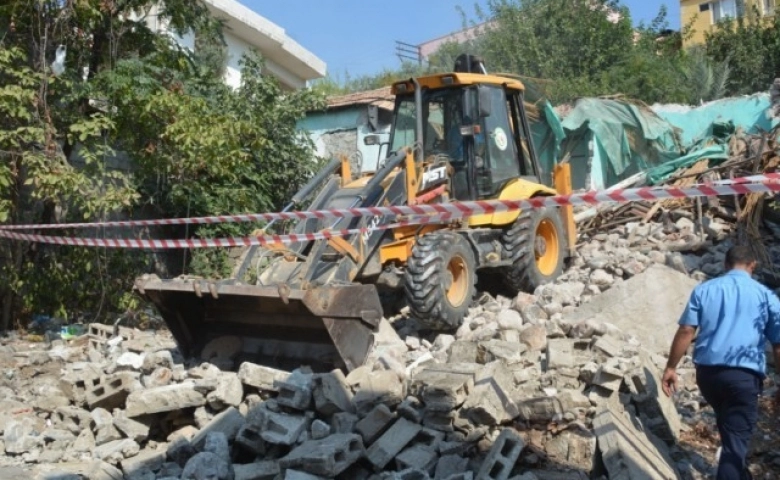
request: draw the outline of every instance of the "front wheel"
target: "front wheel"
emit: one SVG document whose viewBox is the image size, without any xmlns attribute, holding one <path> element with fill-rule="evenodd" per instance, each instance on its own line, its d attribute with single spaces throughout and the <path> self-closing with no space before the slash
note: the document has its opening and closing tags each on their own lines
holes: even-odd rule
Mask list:
<svg viewBox="0 0 780 480">
<path fill-rule="evenodd" d="M 475 294 L 476 274 L 476 263 L 473 251 L 468 243 L 461 235 L 451 232 L 435 232 L 419 238 L 414 246 L 406 267 L 404 290 L 407 301 L 413 315 L 428 327 L 435 330 L 451 330 L 458 327 L 467 313 Z"/>
<path fill-rule="evenodd" d="M 515 223 L 502 234 L 502 242 L 505 258 L 512 261 L 512 265 L 501 269 L 504 282 L 515 294 L 521 291 L 532 293 L 538 286 L 552 282 L 561 275 L 564 266 L 565 246 L 565 232 L 559 211 L 553 207 L 543 209 L 522 211 Z"/>
</svg>

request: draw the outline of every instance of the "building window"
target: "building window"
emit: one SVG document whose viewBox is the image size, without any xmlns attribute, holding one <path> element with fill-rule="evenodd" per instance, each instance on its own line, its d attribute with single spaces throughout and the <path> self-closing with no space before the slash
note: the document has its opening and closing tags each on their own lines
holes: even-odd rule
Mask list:
<svg viewBox="0 0 780 480">
<path fill-rule="evenodd" d="M 744 0 L 719 0 L 711 2 L 712 19 L 713 23 L 717 23 L 728 18 L 736 18 L 743 15 L 744 11 Z"/>
<path fill-rule="evenodd" d="M 699 5 L 699 8 L 700 12 L 705 12 L 710 10 L 710 4 L 709 2 L 707 3 L 703 3 Z"/>
<path fill-rule="evenodd" d="M 762 3 L 763 11 L 764 15 L 770 15 L 774 14 L 775 8 L 775 0 L 763 0 Z"/>
</svg>

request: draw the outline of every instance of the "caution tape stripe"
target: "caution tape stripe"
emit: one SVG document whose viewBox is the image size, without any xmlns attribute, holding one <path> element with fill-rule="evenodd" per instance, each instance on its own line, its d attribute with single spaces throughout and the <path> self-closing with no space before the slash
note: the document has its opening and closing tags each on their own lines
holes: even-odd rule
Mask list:
<svg viewBox="0 0 780 480">
<path fill-rule="evenodd" d="M 309 212 L 295 212 L 172 219 L 74 224 L 40 225 L 14 225 L 0 226 L 0 238 L 52 244 L 97 247 L 143 249 L 193 248 L 216 248 L 242 246 L 265 245 L 277 243 L 286 244 L 348 236 L 369 231 L 432 223 L 443 223 L 476 215 L 496 213 L 530 208 L 534 209 L 572 205 L 595 205 L 603 203 L 624 203 L 632 201 L 648 201 L 756 193 L 780 193 L 780 182 L 768 176 L 767 181 L 743 183 L 736 179 L 731 183 L 723 184 L 697 185 L 686 187 L 653 187 L 541 197 L 522 200 L 499 200 L 406 206 L 377 207 L 325 210 Z M 119 227 L 163 225 L 172 225 L 281 220 L 332 219 L 362 217 L 364 216 L 405 217 L 394 223 L 369 229 L 328 230 L 312 233 L 214 239 L 164 240 L 112 239 L 80 238 L 19 233 L 14 230 L 66 228 Z"/>
</svg>

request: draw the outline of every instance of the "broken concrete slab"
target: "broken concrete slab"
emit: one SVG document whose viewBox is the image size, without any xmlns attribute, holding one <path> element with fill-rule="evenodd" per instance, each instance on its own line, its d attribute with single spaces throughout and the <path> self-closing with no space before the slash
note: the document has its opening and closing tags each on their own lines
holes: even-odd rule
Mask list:
<svg viewBox="0 0 780 480">
<path fill-rule="evenodd" d="M 240 366 L 238 372 L 238 377 L 244 385 L 252 387 L 262 391 L 276 391 L 275 381 L 284 381 L 291 373 L 247 362 L 243 362 Z"/>
<path fill-rule="evenodd" d="M 370 446 L 380 436 L 388 429 L 395 418 L 395 415 L 384 403 L 377 406 L 354 426 L 354 431 L 360 434 L 363 440 L 364 445 Z"/>
<path fill-rule="evenodd" d="M 240 428 L 246 422 L 244 417 L 235 407 L 231 407 L 226 410 L 214 416 L 191 440 L 191 444 L 197 448 L 202 448 L 209 434 L 216 433 L 224 434 L 227 439 L 231 441 L 235 438 Z"/>
<path fill-rule="evenodd" d="M 635 369 L 626 375 L 626 384 L 632 394 L 632 400 L 637 405 L 643 425 L 648 428 L 658 437 L 670 445 L 674 445 L 679 441 L 682 424 L 680 417 L 673 400 L 663 392 L 660 373 L 646 354 L 639 355 L 642 362 L 639 368 Z"/>
<path fill-rule="evenodd" d="M 395 460 L 398 470 L 415 469 L 431 474 L 436 466 L 439 457 L 435 450 L 423 445 L 413 445 L 403 450 L 400 454 L 395 457 Z"/>
<path fill-rule="evenodd" d="M 315 376 L 312 381 L 312 392 L 316 409 L 321 415 L 329 416 L 339 412 L 345 412 L 354 413 L 355 409 L 352 402 L 353 394 L 346 382 L 346 378 L 341 370 L 336 370 Z"/>
<path fill-rule="evenodd" d="M 653 352 L 662 353 L 667 352 L 676 330 L 676 323 L 683 311 L 692 291 L 699 282 L 684 274 L 663 265 L 654 264 L 643 272 L 626 281 L 614 285 L 606 292 L 596 297 L 590 302 L 564 316 L 564 320 L 572 325 L 594 319 L 612 324 L 624 331 L 629 332 L 641 339 L 644 346 Z"/>
<path fill-rule="evenodd" d="M 139 390 L 132 393 L 127 397 L 126 404 L 126 412 L 129 417 L 135 417 L 148 414 L 174 411 L 190 407 L 198 407 L 206 404 L 206 397 L 195 389 L 193 384 L 183 383 L 143 390 Z"/>
<path fill-rule="evenodd" d="M 678 475 L 666 452 L 659 451 L 646 435 L 635 428 L 625 413 L 613 407 L 605 406 L 597 413 L 593 420 L 594 430 L 603 461 L 610 478 L 627 478 L 641 480 L 660 480 L 677 479 Z"/>
</svg>

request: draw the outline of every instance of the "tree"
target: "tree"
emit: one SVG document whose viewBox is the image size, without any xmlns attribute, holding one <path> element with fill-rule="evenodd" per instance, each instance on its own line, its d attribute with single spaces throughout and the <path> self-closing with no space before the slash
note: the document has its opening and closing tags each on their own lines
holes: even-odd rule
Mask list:
<svg viewBox="0 0 780 480">
<path fill-rule="evenodd" d="M 735 19 L 725 19 L 711 32 L 705 32 L 705 44 L 707 55 L 717 62 L 729 62 L 731 74 L 727 84 L 727 94 L 732 95 L 745 95 L 767 90 L 780 70 L 780 10 L 772 17 L 762 17 L 754 6 L 749 14 Z"/>
<path fill-rule="evenodd" d="M 144 214 L 163 217 L 250 212 L 277 208 L 313 170 L 311 145 L 295 131 L 296 120 L 321 102 L 313 92 L 284 92 L 276 80 L 262 72 L 262 59 L 255 55 L 245 59 L 244 83 L 234 91 L 221 82 L 224 56 L 219 24 L 211 19 L 203 1 L 177 0 L 82 0 L 78 2 L 12 0 L 0 6 L 0 221 L 15 223 L 51 223 L 100 220 Z M 129 294 L 132 281 L 152 259 L 144 254 L 33 245 L 0 241 L 0 255 L 3 259 L 0 292 L 4 328 L 35 313 L 63 316 L 88 313 L 90 321 L 120 312 L 134 301 Z M 149 30 L 146 16 L 155 15 L 175 33 L 194 32 L 202 49 L 193 54 L 178 47 L 168 34 Z M 207 228 L 187 230 L 190 235 L 208 235 L 220 233 Z M 201 261 L 202 272 L 216 274 L 219 269 Z M 231 226 L 231 232 L 244 233 L 253 226 Z"/>
</svg>

